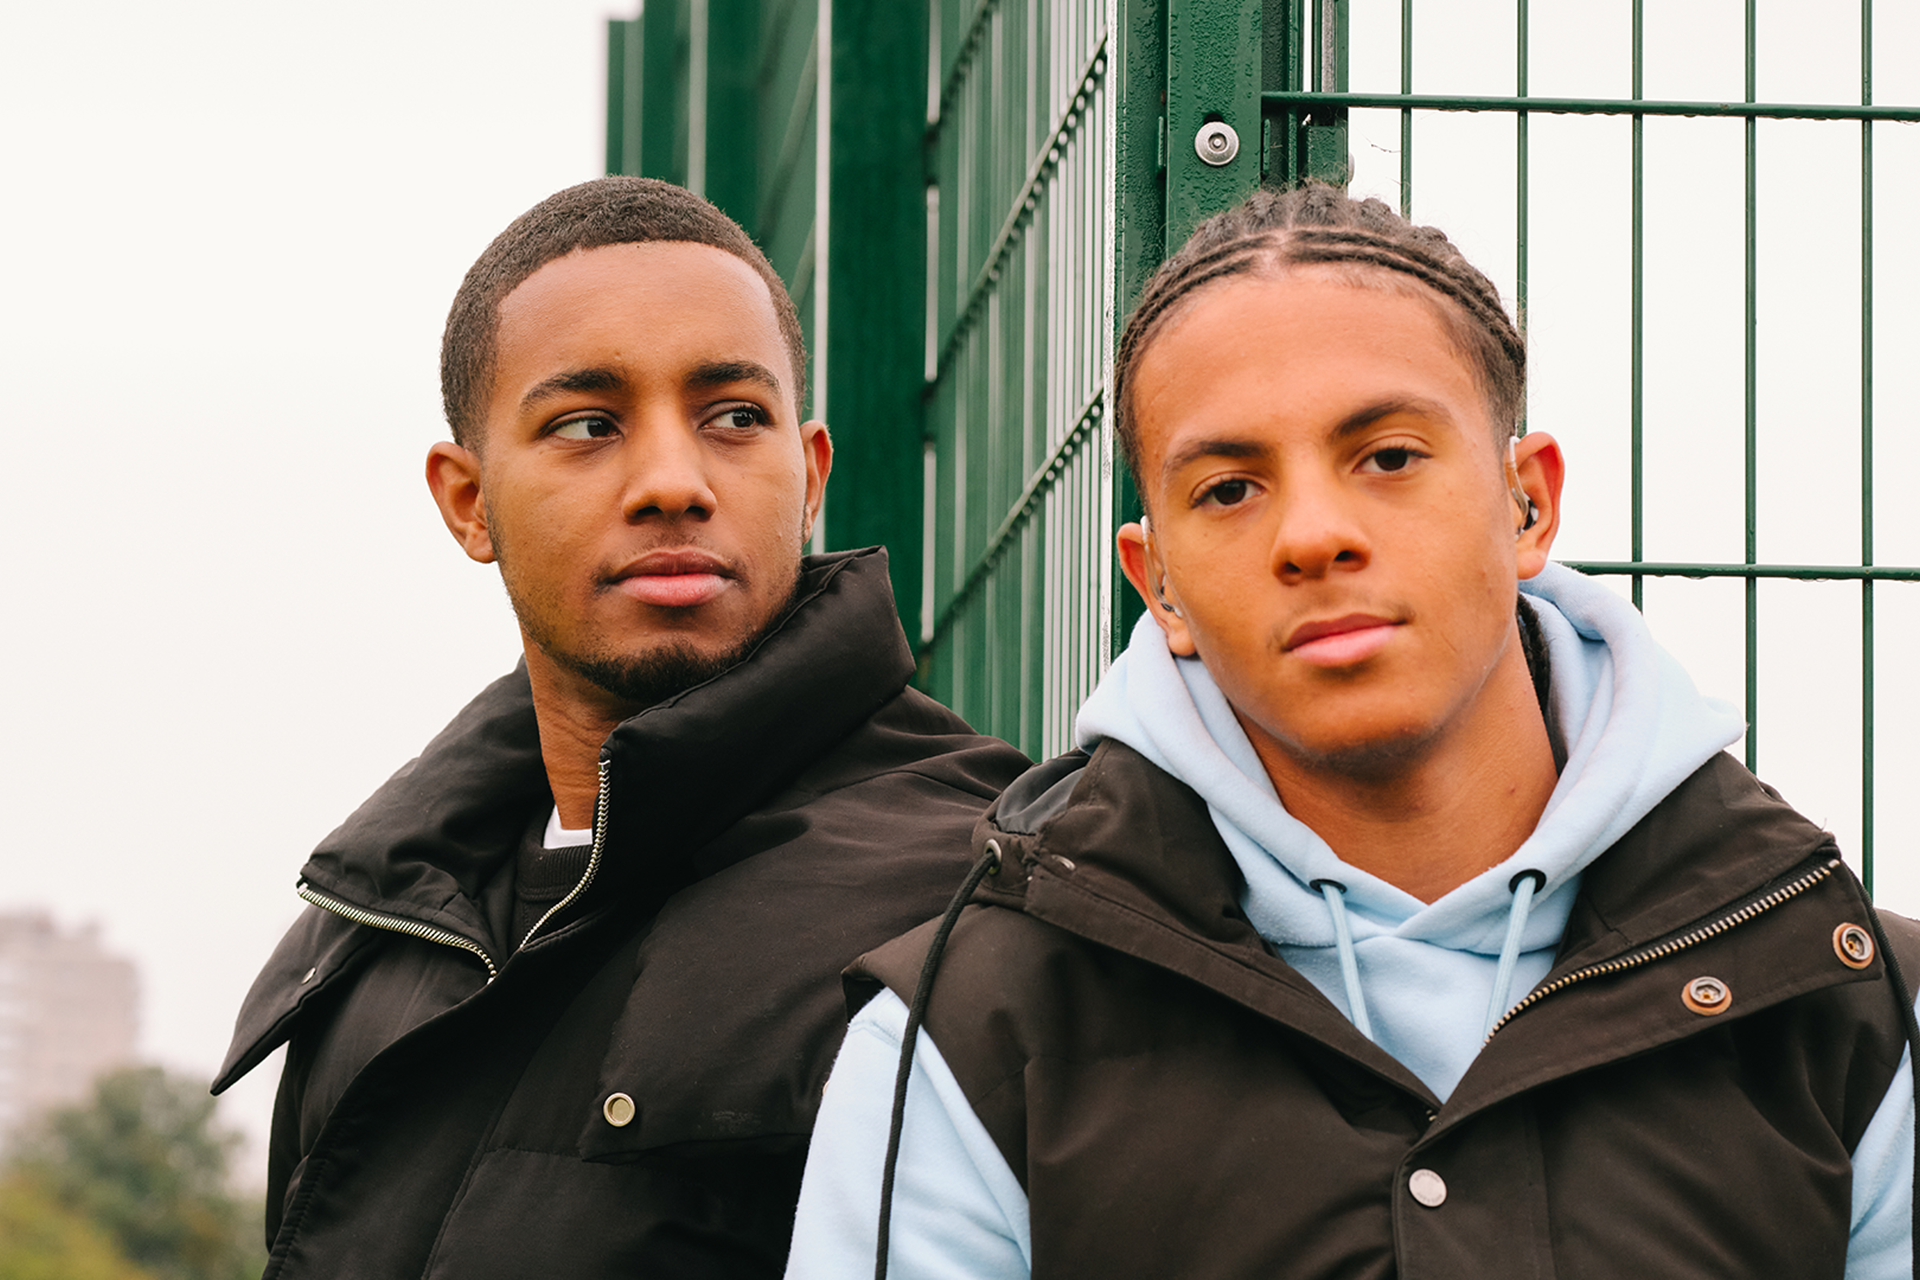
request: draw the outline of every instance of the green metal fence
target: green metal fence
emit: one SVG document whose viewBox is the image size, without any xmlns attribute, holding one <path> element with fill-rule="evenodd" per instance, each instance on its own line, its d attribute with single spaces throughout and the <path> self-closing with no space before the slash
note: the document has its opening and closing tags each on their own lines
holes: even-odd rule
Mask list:
<svg viewBox="0 0 1920 1280">
<path fill-rule="evenodd" d="M 1736 662 L 1749 732 L 1742 747 L 1749 766 L 1774 777 L 1771 761 L 1800 751 L 1856 761 L 1857 817 L 1840 825 L 1869 885 L 1874 877 L 1877 714 L 1876 583 L 1920 581 L 1920 568 L 1876 563 L 1875 444 L 1887 428 L 1915 427 L 1911 397 L 1875 397 L 1876 360 L 1891 352 L 1911 364 L 1911 323 L 1899 348 L 1876 341 L 1876 298 L 1908 298 L 1919 281 L 1910 258 L 1875 267 L 1876 216 L 1890 210 L 1898 221 L 1912 205 L 1876 200 L 1875 141 L 1920 119 L 1910 75 L 1905 106 L 1876 103 L 1874 0 L 1813 12 L 1740 0 L 1713 13 L 1691 55 L 1739 71 L 1739 84 L 1716 84 L 1722 95 L 1646 93 L 1651 42 L 1645 0 L 1608 6 L 1617 31 L 1604 60 L 1583 49 L 1580 70 L 1611 76 L 1623 92 L 1579 95 L 1534 92 L 1541 23 L 1560 11 L 1518 0 L 1482 5 L 1401 0 L 1349 15 L 1345 0 L 1324 0 L 1317 15 L 1325 31 L 1368 20 L 1376 47 L 1397 28 L 1397 84 L 1350 89 L 1347 64 L 1353 32 L 1320 43 L 1327 71 L 1316 89 L 1268 89 L 1261 98 L 1270 123 L 1281 126 L 1309 112 L 1371 121 L 1371 136 L 1392 138 L 1392 168 L 1369 185 L 1418 219 L 1424 214 L 1414 167 L 1423 138 L 1462 114 L 1502 123 L 1505 135 L 1479 133 L 1479 174 L 1507 167 L 1506 183 L 1481 182 L 1510 201 L 1507 282 L 1517 313 L 1534 329 L 1536 372 L 1530 403 L 1534 424 L 1564 434 L 1562 421 L 1541 417 L 1542 401 L 1566 402 L 1569 381 L 1605 379 L 1624 389 L 1623 413 L 1580 440 L 1590 454 L 1624 443 L 1624 476 L 1580 495 L 1624 514 L 1624 529 L 1564 539 L 1558 550 L 1578 569 L 1620 580 L 1663 638 L 1699 613 L 1702 583 L 1739 583 L 1740 648 L 1695 673 L 1706 686 L 1724 688 L 1725 666 Z M 1739 491 L 1736 504 L 1703 501 L 1697 522 L 1684 520 L 1694 491 L 1668 477 L 1663 537 L 1649 534 L 1650 452 L 1703 425 L 1674 419 L 1648 385 L 1649 227 L 1649 129 L 1661 128 L 1665 150 L 1724 147 L 1726 125 L 1738 128 L 1737 224 L 1698 219 L 1684 234 L 1662 233 L 1698 251 L 1735 236 L 1742 252 L 1737 279 L 1702 280 L 1700 290 L 1718 299 L 1662 296 L 1668 309 L 1705 308 L 1738 337 L 1740 384 L 1710 409 L 1707 429 L 1737 425 Z M 1542 126 L 1563 117 L 1588 117 L 1621 136 L 1605 153 L 1585 156 L 1582 179 L 1600 200 L 1615 192 L 1626 237 L 1624 300 L 1560 287 L 1552 296 L 1532 293 L 1537 257 L 1578 254 L 1553 224 L 1534 218 Z M 1508 92 L 1417 93 L 1419 30 L 1456 28 L 1465 17 L 1507 54 Z M 1858 628 L 1830 627 L 1829 645 L 1857 645 L 1857 684 L 1835 688 L 1831 655 L 1784 636 L 1792 615 L 1833 603 L 1776 589 L 1778 583 L 1856 583 Z M 1767 290 L 1762 262 L 1800 251 L 1796 236 L 1842 246 L 1857 288 L 1852 314 L 1800 290 Z M 1619 333 L 1626 351 L 1574 368 L 1540 367 L 1541 317 L 1595 306 L 1604 310 L 1588 324 Z M 1788 494 L 1789 485 L 1762 486 L 1762 466 L 1771 448 L 1793 469 L 1832 452 L 1841 429 L 1852 437 L 1855 483 Z M 1816 451 L 1786 432 L 1761 430 L 1770 394 L 1785 395 L 1780 367 L 1766 368 L 1768 346 L 1792 383 L 1825 389 Z M 1824 61 L 1855 99 L 1782 101 L 1762 92 L 1807 57 Z M 1778 335 L 1793 323 L 1848 335 L 1854 363 L 1793 362 Z M 1707 539 L 1689 524 L 1717 520 L 1738 534 L 1733 556 L 1689 556 L 1679 549 Z M 1799 527 L 1791 508 L 1822 507 L 1822 521 L 1856 529 L 1851 549 Z M 1827 226 L 1812 237 L 1775 211 L 1797 200 L 1822 206 Z M 1789 794 L 1820 817 L 1849 808 L 1838 796 Z M 1850 60 L 1808 38 L 1850 27 Z M 1765 650 L 1773 636 L 1787 661 L 1770 688 Z M 1791 695 L 1810 687 L 1825 704 L 1809 717 Z M 1790 41 L 1761 56 L 1767 21 Z M 1895 404 L 1897 423 L 1876 422 L 1876 399 Z M 1699 197 L 1676 192 L 1669 162 L 1661 202 Z M 1769 702 L 1781 702 L 1782 737 L 1774 738 Z M 1769 167 L 1792 185 L 1763 192 Z M 1847 719 L 1856 721 L 1851 744 L 1833 730 Z M 1450 211 L 1441 221 L 1457 235 L 1463 219 Z M 1902 720 L 1916 704 L 1904 689 Z"/>
<path fill-rule="evenodd" d="M 1530 423 L 1562 437 L 1575 475 L 1560 553 L 1629 593 L 1710 690 L 1745 699 L 1747 760 L 1835 830 L 1872 878 L 1876 777 L 1920 761 L 1878 727 L 1920 709 L 1920 686 L 1875 660 L 1888 609 L 1920 626 L 1920 594 L 1878 585 L 1920 580 L 1920 512 L 1876 494 L 1875 471 L 1920 461 L 1913 309 L 1920 273 L 1908 219 L 1920 196 L 1920 106 L 1919 61 L 1920 19 L 1887 0 L 1812 10 L 1750 0 L 1533 6 L 1527 0 L 879 0 L 649 0 L 640 20 L 612 25 L 608 168 L 659 174 L 703 189 L 758 236 L 800 300 L 815 353 L 816 398 L 840 445 L 825 534 L 835 545 L 888 542 L 904 621 L 921 648 L 923 685 L 974 721 L 1040 755 L 1068 745 L 1073 714 L 1138 614 L 1112 559 L 1111 531 L 1133 508 L 1108 430 L 1106 390 L 1117 328 L 1149 272 L 1198 222 L 1262 183 L 1325 177 L 1445 227 L 1501 285 L 1530 335 Z"/>
<path fill-rule="evenodd" d="M 1090 692 L 1110 643 L 1113 586 L 1102 548 L 1113 521 L 1112 452 L 1103 424 L 1105 371 L 1111 346 L 1109 183 L 1109 35 L 1099 0 L 1011 0 L 987 5 L 946 0 L 935 7 L 935 81 L 928 126 L 927 242 L 929 247 L 924 498 L 928 518 L 921 635 L 929 689 L 1036 752 L 1065 741 L 1075 706 Z"/>
</svg>

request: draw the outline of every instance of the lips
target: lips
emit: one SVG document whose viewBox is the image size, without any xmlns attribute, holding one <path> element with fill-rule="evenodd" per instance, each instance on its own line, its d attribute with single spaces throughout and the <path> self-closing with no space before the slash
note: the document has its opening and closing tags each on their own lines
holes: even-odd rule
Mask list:
<svg viewBox="0 0 1920 1280">
<path fill-rule="evenodd" d="M 657 607 L 680 609 L 696 607 L 710 602 L 726 591 L 734 576 L 731 566 L 714 554 L 693 547 L 651 550 L 607 577 L 612 588 L 636 602 Z"/>
<path fill-rule="evenodd" d="M 1288 634 L 1282 650 L 1292 657 L 1316 666 L 1335 667 L 1353 665 L 1376 655 L 1391 641 L 1399 623 L 1394 619 L 1363 613 L 1353 613 L 1336 618 L 1303 623 Z"/>
</svg>

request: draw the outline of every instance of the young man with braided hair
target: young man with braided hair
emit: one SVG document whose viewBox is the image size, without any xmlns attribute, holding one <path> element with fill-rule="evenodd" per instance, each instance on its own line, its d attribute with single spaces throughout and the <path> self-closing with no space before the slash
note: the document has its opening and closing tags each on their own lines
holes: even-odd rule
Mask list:
<svg viewBox="0 0 1920 1280">
<path fill-rule="evenodd" d="M 930 924 L 863 957 L 850 974 L 874 996 L 856 1016 L 828 1087 L 801 1201 L 789 1280 L 865 1275 L 876 1254 L 892 1277 L 1885 1277 L 1909 1275 L 1912 1245 L 1911 997 L 1892 961 L 1920 970 L 1915 926 L 1877 916 L 1831 841 L 1724 753 L 1743 725 L 1704 698 L 1618 596 L 1547 559 L 1560 520 L 1563 456 L 1546 434 L 1517 437 L 1525 352 L 1492 287 L 1441 235 L 1327 187 L 1258 196 L 1207 223 L 1155 276 L 1126 330 L 1116 368 L 1117 427 L 1148 515 L 1119 533 L 1119 556 L 1148 613 L 1078 719 L 1080 747 L 1012 785 L 975 833 L 978 885 L 943 945 Z"/>
<path fill-rule="evenodd" d="M 659 181 L 610 177 L 561 191 L 517 220 L 478 259 L 453 303 L 443 351 L 443 392 L 454 439 L 431 448 L 426 477 L 448 528 L 472 560 L 497 564 L 521 629 L 524 664 L 488 688 L 311 856 L 299 889 L 309 904 L 250 992 L 218 1090 L 288 1044 L 272 1137 L 268 1189 L 269 1277 L 424 1277 L 775 1277 L 784 1261 L 809 1129 L 845 1020 L 839 972 L 849 960 L 938 910 L 965 869 L 967 835 L 983 808 L 1028 762 L 907 685 L 914 669 L 879 549 L 804 557 L 832 461 L 825 425 L 803 420 L 805 356 L 792 301 L 743 230 L 699 197 Z"/>
</svg>

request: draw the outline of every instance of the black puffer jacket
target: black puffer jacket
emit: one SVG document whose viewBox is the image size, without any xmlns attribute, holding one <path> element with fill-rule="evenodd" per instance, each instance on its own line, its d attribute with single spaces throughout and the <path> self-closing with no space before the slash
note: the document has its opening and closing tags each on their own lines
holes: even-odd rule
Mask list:
<svg viewBox="0 0 1920 1280">
<path fill-rule="evenodd" d="M 854 956 L 936 912 L 965 870 L 969 830 L 990 800 L 1027 762 L 906 685 L 913 667 L 887 584 L 883 551 L 810 558 L 798 609 L 738 668 L 620 725 L 602 749 L 601 855 L 586 892 L 513 953 L 491 926 L 512 877 L 499 873 L 550 803 L 524 670 L 495 683 L 318 849 L 301 874 L 311 907 L 284 939 L 246 1000 L 217 1092 L 289 1042 L 274 1128 L 269 1184 L 270 1277 L 776 1276 L 780 1271 L 817 1101 L 845 1024 L 838 970 Z"/>
<path fill-rule="evenodd" d="M 1848 1240 L 1852 1152 L 1893 1078 L 1906 1043 L 1901 1001 L 1873 941 L 1871 909 L 1830 839 L 1723 753 L 1701 767 L 1586 871 L 1551 973 L 1496 1031 L 1446 1102 L 1357 1030 L 1311 983 L 1268 949 L 1237 905 L 1243 881 L 1201 798 L 1127 747 L 1113 741 L 1042 765 L 1008 790 L 975 837 L 1000 849 L 1000 864 L 959 919 L 938 969 L 925 1025 L 1029 1198 L 1034 1277 L 1328 1277 L 1417 1280 L 1841 1276 Z M 851 974 L 911 998 L 933 930 L 928 925 L 863 958 Z M 1905 973 L 1920 968 L 1920 929 L 1889 915 L 1884 920 Z"/>
</svg>

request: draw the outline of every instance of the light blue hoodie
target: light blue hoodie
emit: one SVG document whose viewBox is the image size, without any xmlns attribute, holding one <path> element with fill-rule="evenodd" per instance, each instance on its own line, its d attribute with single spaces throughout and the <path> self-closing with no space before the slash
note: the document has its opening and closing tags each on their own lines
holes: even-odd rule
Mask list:
<svg viewBox="0 0 1920 1280">
<path fill-rule="evenodd" d="M 1653 641 L 1637 611 L 1596 581 L 1551 564 L 1521 588 L 1531 598 L 1550 657 L 1552 713 L 1567 760 L 1535 832 L 1509 858 L 1429 904 L 1345 862 L 1284 808 L 1240 725 L 1202 663 L 1173 657 L 1148 617 L 1081 711 L 1076 734 L 1083 747 L 1113 737 L 1198 792 L 1247 882 L 1242 905 L 1255 929 L 1356 1024 L 1445 1099 L 1478 1053 L 1490 1022 L 1544 978 L 1569 915 L 1582 871 L 1684 779 L 1744 731 L 1739 717 L 1700 696 L 1682 668 Z M 901 1279 L 1028 1276 L 1030 1254 L 1025 1195 L 924 1032 L 917 1046 L 893 1209 L 891 1274 Z M 880 1174 L 905 1009 L 889 992 L 855 1017 L 822 1104 L 800 1205 L 788 1280 L 829 1280 L 871 1271 Z M 1910 1077 L 1903 1066 L 1856 1152 L 1850 1280 L 1908 1275 L 1913 1111 Z M 1337 882 L 1345 892 L 1314 888 L 1315 882 Z"/>
</svg>

